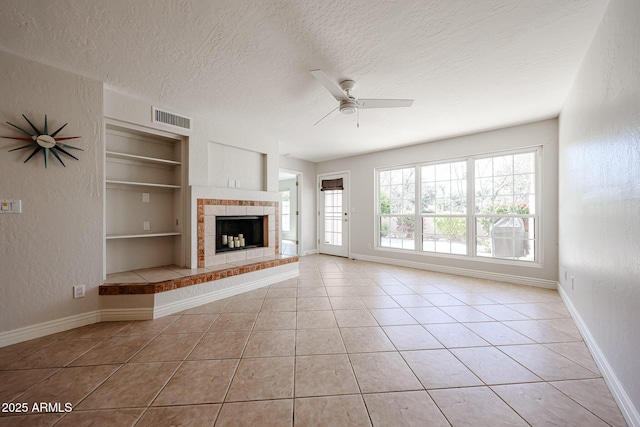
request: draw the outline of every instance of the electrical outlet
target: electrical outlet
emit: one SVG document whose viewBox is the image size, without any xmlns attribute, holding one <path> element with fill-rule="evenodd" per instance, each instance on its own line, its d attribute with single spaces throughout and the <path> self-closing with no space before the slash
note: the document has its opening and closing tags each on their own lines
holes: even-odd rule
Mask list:
<svg viewBox="0 0 640 427">
<path fill-rule="evenodd" d="M 150 193 L 142 193 L 142 202 L 145 203 L 149 203 L 150 199 Z"/>
<path fill-rule="evenodd" d="M 144 221 L 143 224 L 143 230 L 146 231 L 150 231 L 150 222 L 148 221 Z"/>
<path fill-rule="evenodd" d="M 73 295 L 74 299 L 79 298 L 83 298 L 85 295 L 85 287 L 84 285 L 80 285 L 78 286 L 74 286 L 73 289 L 74 293 Z"/>
<path fill-rule="evenodd" d="M 369 242 L 367 246 L 370 251 L 372 248 L 372 244 L 370 243 Z"/>
</svg>

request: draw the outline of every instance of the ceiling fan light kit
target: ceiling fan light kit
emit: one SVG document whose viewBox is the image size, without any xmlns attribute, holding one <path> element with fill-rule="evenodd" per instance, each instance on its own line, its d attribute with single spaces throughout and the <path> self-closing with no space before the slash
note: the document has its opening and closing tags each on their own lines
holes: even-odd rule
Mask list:
<svg viewBox="0 0 640 427">
<path fill-rule="evenodd" d="M 341 113 L 346 114 L 352 114 L 356 112 L 357 106 L 356 102 L 353 100 L 342 100 L 340 103 L 340 107 L 339 109 Z"/>
<path fill-rule="evenodd" d="M 336 110 L 338 110 L 343 114 L 352 114 L 357 112 L 361 109 L 380 108 L 388 108 L 409 107 L 413 104 L 413 99 L 358 99 L 351 95 L 351 91 L 355 88 L 356 84 L 355 80 L 343 80 L 338 85 L 332 80 L 322 71 L 318 69 L 310 71 L 313 76 L 333 95 L 336 100 L 340 102 L 339 107 L 337 107 L 314 124 L 314 126 L 318 124 Z"/>
</svg>

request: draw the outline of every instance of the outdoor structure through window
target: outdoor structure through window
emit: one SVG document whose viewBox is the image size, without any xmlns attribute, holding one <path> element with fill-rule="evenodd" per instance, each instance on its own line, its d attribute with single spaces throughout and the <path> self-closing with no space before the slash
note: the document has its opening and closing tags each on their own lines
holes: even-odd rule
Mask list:
<svg viewBox="0 0 640 427">
<path fill-rule="evenodd" d="M 400 249 L 430 253 L 435 253 L 536 262 L 539 258 L 537 252 L 540 220 L 536 202 L 540 196 L 537 184 L 541 147 L 529 150 L 472 157 L 450 161 L 429 163 L 377 170 L 377 247 L 382 248 Z"/>
</svg>

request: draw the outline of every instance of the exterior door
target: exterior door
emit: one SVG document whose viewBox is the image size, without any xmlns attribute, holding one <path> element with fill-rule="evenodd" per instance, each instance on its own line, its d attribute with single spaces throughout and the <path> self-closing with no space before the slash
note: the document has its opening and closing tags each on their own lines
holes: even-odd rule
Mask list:
<svg viewBox="0 0 640 427">
<path fill-rule="evenodd" d="M 323 175 L 319 175 L 319 236 L 318 249 L 319 253 L 345 257 L 349 257 L 349 221 L 348 194 L 349 176 L 346 172 L 341 174 Z"/>
</svg>

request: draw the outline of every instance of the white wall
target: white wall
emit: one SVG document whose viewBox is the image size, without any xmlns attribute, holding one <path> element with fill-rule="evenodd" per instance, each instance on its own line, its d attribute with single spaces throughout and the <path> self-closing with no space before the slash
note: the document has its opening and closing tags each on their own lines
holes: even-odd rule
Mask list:
<svg viewBox="0 0 640 427">
<path fill-rule="evenodd" d="M 622 399 L 628 416 L 635 411 L 635 422 L 640 426 L 640 379 L 638 356 L 640 352 L 640 179 L 640 25 L 640 3 L 636 0 L 612 0 L 583 63 L 560 115 L 559 182 L 560 213 L 559 218 L 559 275 L 562 289 L 595 343 L 622 389 Z M 572 275 L 576 284 L 570 286 Z M 568 280 L 563 279 L 566 270 Z"/>
<path fill-rule="evenodd" d="M 102 282 L 104 146 L 103 127 L 103 92 L 102 83 L 5 53 L 0 51 L 0 135 L 23 136 L 4 122 L 10 122 L 25 128 L 29 126 L 20 114 L 24 114 L 38 127 L 42 127 L 46 113 L 50 132 L 69 122 L 59 136 L 82 136 L 69 142 L 85 151 L 73 152 L 79 161 L 61 155 L 65 168 L 51 155 L 49 169 L 44 168 L 42 152 L 23 165 L 32 149 L 8 153 L 9 149 L 24 145 L 25 141 L 0 140 L 0 198 L 22 199 L 22 215 L 0 215 L 0 333 L 96 310 L 99 306 L 98 287 Z M 77 285 L 86 285 L 86 298 L 72 299 L 72 288 Z"/>
<path fill-rule="evenodd" d="M 219 187 L 230 187 L 249 190 L 262 191 L 266 191 L 265 154 L 214 142 L 210 142 L 208 154 L 209 178 L 208 186 Z"/>
<path fill-rule="evenodd" d="M 299 251 L 300 255 L 309 255 L 317 252 L 317 236 L 317 218 L 316 179 L 317 167 L 316 163 L 298 159 L 287 156 L 280 156 L 279 161 L 279 167 L 290 171 L 294 171 L 302 173 L 302 182 L 301 213 L 301 230 L 299 236 L 301 244 Z"/>
<path fill-rule="evenodd" d="M 375 257 L 381 260 L 407 262 L 433 266 L 448 271 L 488 272 L 494 275 L 508 275 L 504 279 L 512 280 L 518 277 L 529 283 L 529 279 L 542 286 L 554 286 L 557 279 L 557 120 L 553 119 L 539 122 L 397 149 L 320 163 L 317 168 L 317 174 L 349 170 L 351 178 L 351 220 L 350 224 L 351 256 L 364 259 Z M 402 253 L 397 251 L 368 249 L 367 244 L 374 245 L 376 238 L 374 230 L 375 210 L 375 168 L 395 166 L 495 152 L 533 146 L 543 146 L 543 189 L 542 220 L 543 266 L 525 266 L 506 263 L 486 262 L 470 259 Z"/>
<path fill-rule="evenodd" d="M 175 113 L 192 117 L 192 132 L 150 121 L 152 104 L 147 101 L 141 100 L 110 90 L 105 90 L 105 117 L 140 126 L 162 130 L 188 136 L 189 156 L 189 186 L 191 186 L 189 205 L 189 211 L 186 216 L 191 218 L 190 224 L 191 238 L 187 243 L 187 259 L 191 261 L 187 267 L 197 268 L 197 198 L 220 198 L 244 200 L 279 200 L 278 185 L 278 142 L 247 140 L 242 140 L 240 136 L 233 136 L 218 132 L 215 121 L 192 116 L 188 112 L 176 111 L 170 107 L 159 106 Z M 263 167 L 252 169 L 243 169 L 242 176 L 229 177 L 224 168 L 218 167 L 219 159 L 214 155 L 210 156 L 212 144 L 228 146 L 225 155 L 234 155 L 230 162 L 238 165 L 248 153 L 253 160 L 262 159 Z M 228 178 L 240 180 L 240 188 L 227 188 Z M 244 186 L 265 188 L 266 192 Z"/>
</svg>

